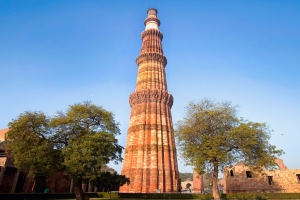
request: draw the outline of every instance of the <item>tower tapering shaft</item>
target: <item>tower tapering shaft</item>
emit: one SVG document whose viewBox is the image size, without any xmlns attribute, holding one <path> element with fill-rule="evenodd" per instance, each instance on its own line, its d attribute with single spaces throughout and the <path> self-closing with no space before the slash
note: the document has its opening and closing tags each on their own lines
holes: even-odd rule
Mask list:
<svg viewBox="0 0 300 200">
<path fill-rule="evenodd" d="M 121 187 L 119 192 L 154 192 L 158 189 L 162 192 L 173 192 L 178 191 L 178 182 L 179 176 L 177 162 L 177 156 L 174 137 L 171 113 L 171 109 L 173 102 L 173 96 L 167 92 L 167 87 L 165 69 L 167 61 L 163 54 L 162 45 L 163 34 L 158 29 L 160 22 L 157 16 L 157 9 L 151 8 L 147 10 L 148 16 L 145 20 L 145 31 L 141 33 L 142 41 L 142 46 L 140 54 L 136 60 L 138 67 L 138 73 L 135 92 L 131 94 L 129 100 L 131 108 L 131 112 L 124 158 L 122 170 L 122 174 L 130 178 L 130 184 Z"/>
</svg>

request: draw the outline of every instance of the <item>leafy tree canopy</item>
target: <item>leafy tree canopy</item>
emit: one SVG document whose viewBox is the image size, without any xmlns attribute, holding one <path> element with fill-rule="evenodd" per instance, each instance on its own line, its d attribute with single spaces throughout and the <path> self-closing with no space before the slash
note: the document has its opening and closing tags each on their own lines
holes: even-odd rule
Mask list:
<svg viewBox="0 0 300 200">
<path fill-rule="evenodd" d="M 71 105 L 65 112 L 61 111 L 52 117 L 47 116 L 42 112 L 32 112 L 28 111 L 23 113 L 16 119 L 9 123 L 9 130 L 7 133 L 7 142 L 6 147 L 9 154 L 13 157 L 15 165 L 20 169 L 28 172 L 30 177 L 35 178 L 42 175 L 46 176 L 53 172 L 60 170 L 65 170 L 75 181 L 75 193 L 77 189 L 81 190 L 80 184 L 95 179 L 101 175 L 101 167 L 111 161 L 117 163 L 122 161 L 121 155 L 123 147 L 118 144 L 118 140 L 114 137 L 120 133 L 119 124 L 115 122 L 113 114 L 100 107 L 88 102 L 85 102 L 77 104 Z"/>
<path fill-rule="evenodd" d="M 101 172 L 101 176 L 99 176 L 91 181 L 96 185 L 98 185 L 103 188 L 107 188 L 109 190 L 107 191 L 112 191 L 113 188 L 118 188 L 123 185 L 125 184 L 129 184 L 130 182 L 129 178 L 125 177 L 124 175 L 120 175 L 116 172 L 110 173 L 112 172 Z"/>
<path fill-rule="evenodd" d="M 30 178 L 35 178 L 38 176 L 46 176 L 50 174 L 61 167 L 60 162 L 56 162 L 61 159 L 59 153 L 55 148 L 54 143 L 50 141 L 51 135 L 50 127 L 49 126 L 50 120 L 44 113 L 40 112 L 28 112 L 28 111 L 21 114 L 18 118 L 9 123 L 9 130 L 6 135 L 7 138 L 5 146 L 10 156 L 12 156 L 14 160 L 14 165 L 18 168 L 29 173 Z"/>
<path fill-rule="evenodd" d="M 175 135 L 182 157 L 186 162 L 186 164 L 194 166 L 196 171 L 200 174 L 208 172 L 213 174 L 213 194 L 215 198 L 219 198 L 217 188 L 218 172 L 223 170 L 224 167 L 232 165 L 239 161 L 243 161 L 245 164 L 257 169 L 259 169 L 263 166 L 275 166 L 275 158 L 284 152 L 275 148 L 277 147 L 268 143 L 272 132 L 266 123 L 258 123 L 245 120 L 237 115 L 238 111 L 237 106 L 233 106 L 230 102 L 224 102 L 220 103 L 209 99 L 205 99 L 198 102 L 190 102 L 186 108 L 186 112 L 183 120 L 178 121 Z"/>
<path fill-rule="evenodd" d="M 189 179 L 193 180 L 193 173 L 180 173 L 179 171 L 179 176 L 182 182 L 187 181 L 185 180 Z"/>
</svg>

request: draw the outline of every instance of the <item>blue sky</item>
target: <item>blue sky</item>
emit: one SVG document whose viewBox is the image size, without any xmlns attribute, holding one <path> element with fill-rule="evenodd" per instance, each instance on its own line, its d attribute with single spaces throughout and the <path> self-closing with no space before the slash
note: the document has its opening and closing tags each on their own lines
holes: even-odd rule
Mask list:
<svg viewBox="0 0 300 200">
<path fill-rule="evenodd" d="M 130 111 L 128 100 L 130 94 L 134 91 L 137 72 L 135 60 L 139 53 L 141 46 L 140 34 L 144 29 L 143 21 L 147 16 L 146 12 L 149 7 L 156 7 L 161 24 L 160 29 L 164 33 L 163 45 L 164 53 L 168 60 L 166 69 L 169 92 L 174 95 L 174 104 L 172 110 L 173 122 L 180 120 L 184 114 L 184 108 L 189 101 L 210 98 L 220 101 L 229 101 L 240 106 L 240 116 L 255 122 L 265 122 L 274 130 L 270 143 L 287 152 L 281 157 L 289 169 L 300 169 L 299 155 L 300 149 L 299 141 L 300 137 L 300 66 L 300 1 L 278 1 L 274 0 L 254 1 L 233 0 L 223 1 L 166 1 L 130 1 L 110 0 L 104 1 L 50 0 L 37 0 L 17 1 L 1 0 L 0 8 L 0 129 L 7 127 L 8 122 L 15 118 L 21 113 L 28 110 L 41 110 L 50 115 L 54 115 L 57 110 L 65 110 L 69 105 L 88 100 L 114 113 L 117 121 L 121 124 L 122 135 L 118 137 L 121 145 L 125 147 Z M 183 162 L 179 159 L 179 172 L 191 172 L 191 167 L 185 167 Z M 121 164 L 113 167 L 120 172 Z"/>
</svg>

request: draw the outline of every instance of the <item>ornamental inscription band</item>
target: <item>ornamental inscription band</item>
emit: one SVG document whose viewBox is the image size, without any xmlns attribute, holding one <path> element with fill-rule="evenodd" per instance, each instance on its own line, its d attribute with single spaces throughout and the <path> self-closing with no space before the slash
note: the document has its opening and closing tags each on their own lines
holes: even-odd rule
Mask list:
<svg viewBox="0 0 300 200">
<path fill-rule="evenodd" d="M 141 91 L 136 91 L 136 92 L 131 94 L 129 100 L 130 105 L 131 107 L 135 105 L 136 104 L 146 102 L 153 102 L 162 103 L 166 104 L 171 108 L 173 104 L 173 96 L 167 92 L 166 91 L 148 90 L 143 90 Z"/>
</svg>

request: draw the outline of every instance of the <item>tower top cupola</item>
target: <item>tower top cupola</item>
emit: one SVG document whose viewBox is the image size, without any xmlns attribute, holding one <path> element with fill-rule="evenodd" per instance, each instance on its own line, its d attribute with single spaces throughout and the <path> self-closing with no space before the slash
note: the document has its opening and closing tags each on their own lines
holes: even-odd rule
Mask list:
<svg viewBox="0 0 300 200">
<path fill-rule="evenodd" d="M 147 17 L 144 22 L 145 26 L 146 26 L 145 29 L 146 30 L 150 29 L 154 29 L 158 30 L 158 28 L 160 25 L 160 21 L 157 17 L 157 15 L 158 11 L 154 8 L 149 8 L 147 11 L 148 16 Z"/>
</svg>

